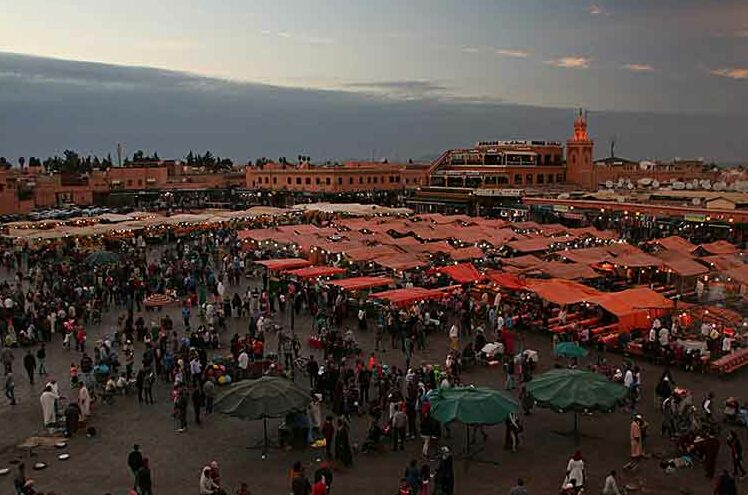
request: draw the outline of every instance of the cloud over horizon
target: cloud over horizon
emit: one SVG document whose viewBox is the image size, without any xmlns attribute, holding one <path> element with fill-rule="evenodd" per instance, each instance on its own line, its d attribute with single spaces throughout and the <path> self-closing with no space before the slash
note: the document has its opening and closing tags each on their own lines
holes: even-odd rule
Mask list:
<svg viewBox="0 0 748 495">
<path fill-rule="evenodd" d="M 570 134 L 575 112 L 574 108 L 551 108 L 486 101 L 471 101 L 451 94 L 451 86 L 438 80 L 394 80 L 350 83 L 348 91 L 299 89 L 224 80 L 159 69 L 76 62 L 0 53 L 0 157 L 47 156 L 70 149 L 99 154 L 113 153 L 117 143 L 123 143 L 128 153 L 141 149 L 158 152 L 163 157 L 181 157 L 190 149 L 210 150 L 241 162 L 251 158 L 308 154 L 316 160 L 388 158 L 392 161 L 435 157 L 446 148 L 467 146 L 482 139 L 538 139 L 565 140 Z M 748 157 L 748 145 L 742 133 L 748 125 L 748 113 L 728 115 L 709 114 L 590 111 L 590 130 L 596 142 L 596 156 L 605 156 L 609 140 L 615 135 L 621 155 L 633 159 L 701 156 L 727 162 L 738 162 Z"/>
</svg>

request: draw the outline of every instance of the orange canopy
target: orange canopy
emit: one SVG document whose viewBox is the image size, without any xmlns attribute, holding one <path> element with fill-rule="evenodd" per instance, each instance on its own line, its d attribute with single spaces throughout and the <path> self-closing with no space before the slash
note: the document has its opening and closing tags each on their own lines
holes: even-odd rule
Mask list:
<svg viewBox="0 0 748 495">
<path fill-rule="evenodd" d="M 578 263 L 582 263 L 590 265 L 600 263 L 606 261 L 610 261 L 614 259 L 613 255 L 610 254 L 605 247 L 595 247 L 590 248 L 571 250 L 565 250 L 555 253 L 562 257 Z"/>
<path fill-rule="evenodd" d="M 655 255 L 662 260 L 662 264 L 669 270 L 682 277 L 694 276 L 706 273 L 709 271 L 707 267 L 697 261 L 688 254 L 681 251 L 677 251 L 665 249 Z"/>
<path fill-rule="evenodd" d="M 649 328 L 651 314 L 660 315 L 665 310 L 673 308 L 674 303 L 660 294 L 646 287 L 635 288 L 613 293 L 605 293 L 591 299 L 587 302 L 596 304 L 602 307 L 607 311 L 618 317 L 620 326 L 622 330 L 644 329 Z"/>
<path fill-rule="evenodd" d="M 262 260 L 256 262 L 256 263 L 264 266 L 271 271 L 278 271 L 289 270 L 311 266 L 311 262 L 305 259 L 299 258 L 284 258 L 280 259 Z"/>
<path fill-rule="evenodd" d="M 683 253 L 691 253 L 697 246 L 680 236 L 671 236 L 663 238 L 657 239 L 650 241 L 650 244 L 658 245 L 667 250 Z"/>
<path fill-rule="evenodd" d="M 522 290 L 526 289 L 526 282 L 515 274 L 503 272 L 495 270 L 490 270 L 487 275 L 491 282 L 500 287 L 510 290 Z"/>
<path fill-rule="evenodd" d="M 333 280 L 327 283 L 340 287 L 342 289 L 351 291 L 368 289 L 376 287 L 383 287 L 391 285 L 394 281 L 390 278 L 386 277 L 354 277 L 345 279 Z"/>
<path fill-rule="evenodd" d="M 529 268 L 537 265 L 541 263 L 540 259 L 533 255 L 527 255 L 510 258 L 506 258 L 502 259 L 502 264 L 521 268 Z"/>
<path fill-rule="evenodd" d="M 388 269 L 399 271 L 405 271 L 420 267 L 426 266 L 427 263 L 419 259 L 415 255 L 408 253 L 403 254 L 398 254 L 380 257 L 373 259 L 374 263 Z"/>
<path fill-rule="evenodd" d="M 552 244 L 568 242 L 575 238 L 568 236 L 563 237 L 540 237 L 529 239 L 518 240 L 507 243 L 507 246 L 518 252 L 525 253 L 541 252 L 547 250 Z"/>
<path fill-rule="evenodd" d="M 602 293 L 590 287 L 575 281 L 561 279 L 539 280 L 533 280 L 529 279 L 526 281 L 528 289 L 534 292 L 540 297 L 550 302 L 561 306 L 571 304 L 588 301 Z"/>
<path fill-rule="evenodd" d="M 633 253 L 631 254 L 624 254 L 615 258 L 614 263 L 619 266 L 625 267 L 640 268 L 662 266 L 663 262 L 659 259 L 645 253 Z"/>
<path fill-rule="evenodd" d="M 616 256 L 621 256 L 627 254 L 640 254 L 644 253 L 640 249 L 625 242 L 619 243 L 613 243 L 606 246 L 606 250 L 612 254 Z"/>
<path fill-rule="evenodd" d="M 483 258 L 484 254 L 482 250 L 475 246 L 471 246 L 465 248 L 455 249 L 449 254 L 453 260 L 459 261 Z"/>
<path fill-rule="evenodd" d="M 712 255 L 719 255 L 739 253 L 739 249 L 734 245 L 728 242 L 723 240 L 719 240 L 708 244 L 703 244 L 699 245 L 696 249 Z"/>
<path fill-rule="evenodd" d="M 442 273 L 448 276 L 453 280 L 461 284 L 474 283 L 480 280 L 484 277 L 482 273 L 475 268 L 475 266 L 470 263 L 462 263 L 454 265 L 449 265 L 435 269 L 438 273 Z"/>
<path fill-rule="evenodd" d="M 328 266 L 310 266 L 303 268 L 288 270 L 284 273 L 304 279 L 309 279 L 324 276 L 329 276 L 341 274 L 347 271 L 343 268 Z"/>
<path fill-rule="evenodd" d="M 380 246 L 363 247 L 352 249 L 344 254 L 351 260 L 355 262 L 365 261 L 369 261 L 380 257 L 389 256 L 402 253 L 402 252 L 393 246 L 387 245 L 378 245 Z"/>
<path fill-rule="evenodd" d="M 600 275 L 587 265 L 579 263 L 566 263 L 555 261 L 550 261 L 548 262 L 544 262 L 533 268 L 551 277 L 570 280 L 598 278 Z"/>
<path fill-rule="evenodd" d="M 413 302 L 423 300 L 440 299 L 446 296 L 454 288 L 450 287 L 435 289 L 427 289 L 419 287 L 397 289 L 370 294 L 370 298 L 380 299 L 384 299 L 397 306 L 403 306 Z"/>
</svg>

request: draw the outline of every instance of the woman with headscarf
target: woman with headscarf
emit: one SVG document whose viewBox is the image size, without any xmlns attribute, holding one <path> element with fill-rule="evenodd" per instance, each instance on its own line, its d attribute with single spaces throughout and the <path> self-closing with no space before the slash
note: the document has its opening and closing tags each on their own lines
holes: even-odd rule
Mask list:
<svg viewBox="0 0 748 495">
<path fill-rule="evenodd" d="M 568 461 L 566 472 L 566 476 L 563 485 L 564 487 L 571 482 L 577 488 L 584 486 L 585 476 L 585 464 L 580 451 L 578 449 Z"/>
<path fill-rule="evenodd" d="M 78 405 L 80 409 L 82 418 L 85 420 L 90 416 L 90 412 L 91 400 L 89 392 L 84 382 L 80 382 L 80 386 L 78 396 Z"/>
</svg>

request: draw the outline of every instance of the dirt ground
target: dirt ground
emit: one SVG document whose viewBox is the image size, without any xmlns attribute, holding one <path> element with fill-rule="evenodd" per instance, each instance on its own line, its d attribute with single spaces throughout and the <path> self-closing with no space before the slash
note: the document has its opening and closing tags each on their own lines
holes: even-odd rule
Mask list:
<svg viewBox="0 0 748 495">
<path fill-rule="evenodd" d="M 245 481 L 255 495 L 280 495 L 289 493 L 289 468 L 298 459 L 313 472 L 319 456 L 317 451 L 272 451 L 264 461 L 257 450 L 247 448 L 262 438 L 262 422 L 245 422 L 218 415 L 209 416 L 200 427 L 193 424 L 191 408 L 187 433 L 177 433 L 172 419 L 168 384 L 159 383 L 154 390 L 156 405 L 139 404 L 135 396 L 118 397 L 114 405 L 96 404 L 92 421 L 98 433 L 93 439 L 80 435 L 69 440 L 70 461 L 59 461 L 55 449 L 39 448 L 32 453 L 16 446 L 32 435 L 43 434 L 39 396 L 44 385 L 41 378 L 31 387 L 21 366 L 24 350 L 16 349 L 16 406 L 0 404 L 0 467 L 11 467 L 11 474 L 0 478 L 0 493 L 13 493 L 12 477 L 19 459 L 29 465 L 41 459 L 50 466 L 41 471 L 28 471 L 41 492 L 53 490 L 62 495 L 126 494 L 133 481 L 125 460 L 133 443 L 139 443 L 144 454 L 150 459 L 156 494 L 197 494 L 201 467 L 214 459 L 221 465 L 221 479 L 231 494 Z M 633 471 L 623 471 L 629 455 L 628 436 L 630 413 L 623 410 L 610 414 L 580 418 L 582 436 L 577 439 L 571 435 L 573 416 L 539 409 L 523 419 L 525 429 L 518 453 L 503 451 L 504 426 L 487 427 L 488 441 L 476 445 L 481 451 L 471 460 L 459 458 L 465 444 L 464 429 L 455 425 L 451 439 L 442 441 L 458 454 L 455 465 L 456 495 L 506 494 L 520 476 L 526 481 L 531 494 L 557 494 L 569 456 L 578 448 L 585 456 L 588 480 L 587 493 L 599 493 L 608 470 L 617 469 L 623 482 L 639 487 L 632 493 L 669 494 L 709 494 L 714 482 L 705 478 L 702 465 L 665 475 L 658 467 L 658 457 L 667 457 L 675 451 L 670 441 L 659 436 L 661 415 L 654 409 L 654 387 L 662 368 L 642 361 L 643 395 L 639 410 L 651 424 L 648 451 L 652 455 Z M 336 470 L 332 494 L 389 495 L 396 493 L 398 482 L 410 458 L 420 459 L 421 440 L 407 441 L 405 451 L 392 452 L 387 444 L 379 453 L 355 455 L 353 468 Z M 725 397 L 732 395 L 745 398 L 745 373 L 740 373 L 727 379 L 673 370 L 677 383 L 694 391 L 697 404 L 707 391 L 714 391 L 719 410 Z M 67 371 L 70 361 L 79 361 L 79 352 L 63 350 L 59 335 L 48 347 L 48 370 L 60 382 L 62 395 L 71 395 Z M 502 371 L 481 367 L 464 374 L 463 382 L 502 388 L 505 380 Z M 426 351 L 415 356 L 414 362 L 442 362 L 448 345 L 446 335 L 430 335 Z M 525 336 L 525 347 L 540 351 L 539 373 L 553 367 L 548 336 L 530 334 Z M 112 333 L 118 312 L 105 313 L 103 323 L 89 328 L 89 345 L 100 336 Z M 232 319 L 223 338 L 226 343 L 234 332 L 245 332 L 247 319 Z M 363 440 L 366 418 L 354 418 L 352 441 L 357 444 Z M 380 355 L 384 362 L 403 366 L 402 352 L 389 349 Z M 373 332 L 354 331 L 365 352 L 373 349 Z M 308 317 L 297 318 L 296 331 L 305 337 L 312 328 Z M 729 451 L 723 442 L 717 469 L 729 466 Z M 181 322 L 177 306 L 168 309 L 175 322 Z M 613 364 L 621 362 L 621 355 L 610 354 L 608 358 Z M 145 312 L 146 322 L 162 315 Z M 282 324 L 289 316 L 278 314 L 275 320 Z M 745 431 L 739 431 L 744 445 L 748 446 Z M 273 432 L 279 423 L 272 421 L 269 428 Z"/>
</svg>

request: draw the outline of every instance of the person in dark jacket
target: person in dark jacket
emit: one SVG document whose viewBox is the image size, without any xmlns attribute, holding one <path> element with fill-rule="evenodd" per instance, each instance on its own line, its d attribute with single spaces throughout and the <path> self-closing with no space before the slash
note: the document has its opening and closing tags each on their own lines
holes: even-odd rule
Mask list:
<svg viewBox="0 0 748 495">
<path fill-rule="evenodd" d="M 23 363 L 26 370 L 29 378 L 30 384 L 34 385 L 34 374 L 36 370 L 37 362 L 36 364 L 36 359 L 29 349 L 24 357 Z"/>
<path fill-rule="evenodd" d="M 714 495 L 737 495 L 737 489 L 735 480 L 729 473 L 727 469 L 724 469 L 718 480 L 714 491 Z"/>
<path fill-rule="evenodd" d="M 435 493 L 442 495 L 453 495 L 454 491 L 454 483 L 453 460 L 451 453 L 447 447 L 442 447 L 440 460 L 435 473 Z"/>
<path fill-rule="evenodd" d="M 137 475 L 138 471 L 143 465 L 143 458 L 142 454 L 139 449 L 139 444 L 133 445 L 133 450 L 129 453 L 127 461 L 128 466 L 133 474 L 137 479 Z"/>
<path fill-rule="evenodd" d="M 152 495 L 152 478 L 148 459 L 144 457 L 143 463 L 136 475 L 136 490 L 139 495 Z"/>
</svg>

